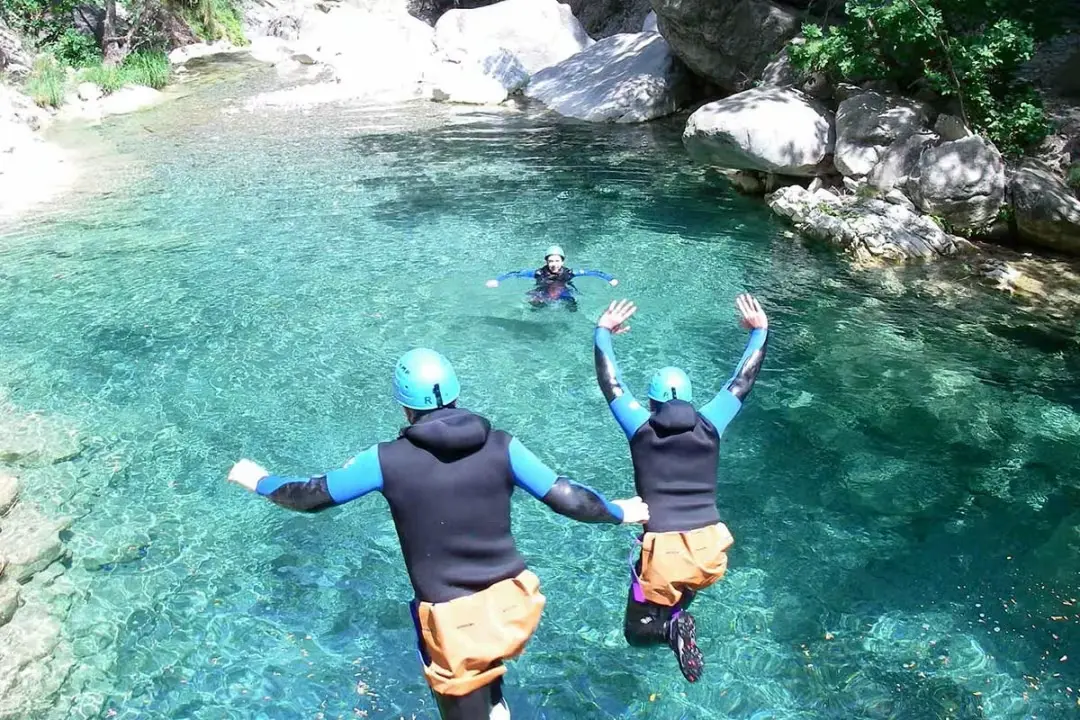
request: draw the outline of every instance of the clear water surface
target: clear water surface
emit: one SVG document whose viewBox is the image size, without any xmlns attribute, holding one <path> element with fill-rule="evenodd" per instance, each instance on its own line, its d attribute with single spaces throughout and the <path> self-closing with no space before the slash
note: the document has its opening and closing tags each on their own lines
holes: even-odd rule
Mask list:
<svg viewBox="0 0 1080 720">
<path fill-rule="evenodd" d="M 95 131 L 127 151 L 131 183 L 56 215 L 9 229 L 0 242 L 0 375 L 18 406 L 71 418 L 88 444 L 80 458 L 33 478 L 35 498 L 51 512 L 72 513 L 70 581 L 79 589 L 64 626 L 80 664 L 55 702 L 52 717 L 177 718 L 436 718 L 415 658 L 408 585 L 386 505 L 378 495 L 314 517 L 289 513 L 223 482 L 231 461 L 247 455 L 281 472 L 323 471 L 395 432 L 403 420 L 388 393 L 392 360 L 415 344 L 435 347 L 452 358 L 464 383 L 462 402 L 517 435 L 551 465 L 616 497 L 633 488 L 627 448 L 592 378 L 591 324 L 608 301 L 626 295 L 641 306 L 631 332 L 615 343 L 625 378 L 641 394 L 653 369 L 670 362 L 687 368 L 703 400 L 727 379 L 746 342 L 735 322 L 734 295 L 753 291 L 770 314 L 773 331 L 767 362 L 749 403 L 724 437 L 719 509 L 736 537 L 729 576 L 699 600 L 696 615 L 708 669 L 700 685 L 686 685 L 667 651 L 626 648 L 620 633 L 632 529 L 575 525 L 521 493 L 513 509 L 519 546 L 542 581 L 549 608 L 526 654 L 510 667 L 508 691 L 515 718 L 1074 718 L 1080 681 L 1075 581 L 1044 548 L 1057 526 L 1078 508 L 1079 376 L 1075 329 L 1023 316 L 1002 295 L 923 282 L 923 270 L 853 273 L 831 250 L 800 245 L 755 201 L 736 196 L 686 160 L 677 119 L 636 127 L 582 125 L 530 112 L 436 106 L 222 114 L 221 99 L 256 91 L 263 78 L 251 73 Z M 522 304 L 525 280 L 487 290 L 483 282 L 500 271 L 537 265 L 543 248 L 557 241 L 573 264 L 616 273 L 621 287 L 583 279 L 580 312 L 534 311 Z"/>
</svg>

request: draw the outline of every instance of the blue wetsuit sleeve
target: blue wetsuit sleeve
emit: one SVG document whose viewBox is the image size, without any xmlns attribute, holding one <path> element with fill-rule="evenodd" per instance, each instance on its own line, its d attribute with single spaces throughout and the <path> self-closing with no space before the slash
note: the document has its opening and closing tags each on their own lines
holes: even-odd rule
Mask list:
<svg viewBox="0 0 1080 720">
<path fill-rule="evenodd" d="M 592 523 L 621 523 L 623 519 L 622 509 L 591 488 L 574 482 L 568 478 L 558 475 L 514 437 L 508 448 L 510 464 L 515 484 L 560 514 L 581 522 Z"/>
<path fill-rule="evenodd" d="M 738 413 L 753 386 L 766 354 L 768 335 L 767 329 L 753 329 L 751 333 L 744 353 L 733 375 L 720 392 L 699 412 L 713 424 L 718 433 L 722 435 L 726 427 Z"/>
<path fill-rule="evenodd" d="M 507 279 L 514 278 L 518 278 L 531 279 L 535 277 L 536 271 L 535 269 L 522 269 L 524 270 L 511 271 L 498 275 L 495 279 L 496 281 L 501 282 Z"/>
<path fill-rule="evenodd" d="M 582 269 L 572 271 L 572 276 L 576 278 L 579 277 L 597 277 L 609 282 L 615 278 L 611 275 L 602 271 L 596 270 Z"/>
<path fill-rule="evenodd" d="M 317 512 L 361 497 L 371 492 L 382 489 L 382 474 L 378 454 L 378 445 L 372 445 L 342 467 L 323 474 L 306 478 L 270 475 L 260 480 L 255 489 L 259 494 L 284 507 L 303 512 Z"/>
<path fill-rule="evenodd" d="M 597 381 L 614 416 L 629 440 L 649 418 L 650 412 L 638 402 L 624 385 L 615 360 L 610 330 L 598 326 L 594 332 L 594 358 Z"/>
</svg>

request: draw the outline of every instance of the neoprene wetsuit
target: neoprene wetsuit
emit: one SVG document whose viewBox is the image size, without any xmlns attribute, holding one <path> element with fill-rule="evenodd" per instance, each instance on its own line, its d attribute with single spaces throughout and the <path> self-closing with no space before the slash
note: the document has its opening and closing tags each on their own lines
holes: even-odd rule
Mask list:
<svg viewBox="0 0 1080 720">
<path fill-rule="evenodd" d="M 521 488 L 556 512 L 581 522 L 619 524 L 623 519 L 622 509 L 591 489 L 556 474 L 518 440 L 502 430 L 493 430 L 488 420 L 465 409 L 446 407 L 423 414 L 394 440 L 370 446 L 342 467 L 313 477 L 268 476 L 259 481 L 256 491 L 279 505 L 299 511 L 318 512 L 378 491 L 387 499 L 415 596 L 411 606 L 417 633 L 417 649 L 424 666 L 430 663 L 420 631 L 417 609 L 418 602 L 443 603 L 483 590 L 498 582 L 518 576 L 526 567 L 511 534 L 510 500 L 515 488 Z M 491 706 L 502 700 L 501 677 L 489 685 L 464 696 L 436 696 L 444 720 L 486 720 Z"/>
<path fill-rule="evenodd" d="M 564 302 L 570 310 L 577 310 L 575 293 L 576 288 L 573 284 L 574 279 L 580 277 L 597 277 L 609 282 L 615 278 L 611 275 L 597 270 L 572 270 L 564 265 L 558 272 L 551 272 L 546 265 L 536 269 L 526 269 L 504 273 L 494 278 L 499 282 L 512 278 L 535 279 L 536 287 L 527 294 L 528 300 L 534 307 L 554 302 Z"/>
<path fill-rule="evenodd" d="M 765 356 L 768 330 L 752 329 L 743 355 L 733 375 L 718 394 L 698 411 L 688 402 L 676 399 L 661 404 L 655 413 L 638 402 L 624 384 L 615 360 L 610 330 L 597 327 L 594 334 L 594 359 L 598 382 L 613 414 L 629 441 L 635 476 L 636 491 L 649 507 L 650 520 L 644 531 L 658 533 L 693 530 L 720 522 L 715 500 L 720 440 L 725 429 L 738 413 L 753 386 Z M 693 600 L 693 593 L 687 591 L 679 608 L 665 607 L 646 602 L 634 583 L 641 568 L 638 558 L 628 598 L 624 630 L 627 641 L 633 645 L 673 642 L 668 623 Z"/>
</svg>

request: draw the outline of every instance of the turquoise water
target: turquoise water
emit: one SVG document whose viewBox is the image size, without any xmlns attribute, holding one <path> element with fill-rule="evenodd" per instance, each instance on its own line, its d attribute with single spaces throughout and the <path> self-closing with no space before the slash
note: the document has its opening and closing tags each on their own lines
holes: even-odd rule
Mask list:
<svg viewBox="0 0 1080 720">
<path fill-rule="evenodd" d="M 215 99 L 258 86 L 250 82 L 218 85 L 98 132 L 120 143 L 135 164 L 136 182 L 60 215 L 12 229 L 0 245 L 0 377 L 17 405 L 67 418 L 80 429 L 87 449 L 73 461 L 29 475 L 35 498 L 51 512 L 72 513 L 70 581 L 79 591 L 64 613 L 66 637 L 78 662 L 47 717 L 184 718 L 436 718 L 416 662 L 405 575 L 385 502 L 375 496 L 314 517 L 291 514 L 223 482 L 232 461 L 248 456 L 282 473 L 325 470 L 396 431 L 403 419 L 387 393 L 392 360 L 413 345 L 432 345 L 452 358 L 464 383 L 462 402 L 517 435 L 551 465 L 616 497 L 632 491 L 629 454 L 592 378 L 591 324 L 609 300 L 626 295 L 641 307 L 630 332 L 615 343 L 625 379 L 641 394 L 653 369 L 669 362 L 686 367 L 703 399 L 725 382 L 744 347 L 732 303 L 737 292 L 755 292 L 772 319 L 769 355 L 751 400 L 725 436 L 719 485 L 720 511 L 736 538 L 728 577 L 699 600 L 695 611 L 708 669 L 701 684 L 686 685 L 668 652 L 628 649 L 620 634 L 632 529 L 575 525 L 521 493 L 513 510 L 519 546 L 542 581 L 549 608 L 526 654 L 510 667 L 508 694 L 515 718 L 1059 718 L 1076 714 L 1080 664 L 1075 558 L 1049 558 L 1043 544 L 1079 504 L 1080 367 L 1075 329 L 1019 314 L 1005 297 L 912 270 L 854 273 L 828 249 L 801 246 L 758 203 L 733 195 L 685 159 L 678 120 L 641 127 L 601 127 L 557 122 L 537 114 L 433 106 L 221 115 Z M 553 241 L 566 248 L 571 265 L 601 268 L 620 278 L 619 288 L 583 279 L 580 312 L 533 311 L 523 305 L 524 280 L 487 290 L 483 282 L 501 271 L 532 266 Z"/>
</svg>

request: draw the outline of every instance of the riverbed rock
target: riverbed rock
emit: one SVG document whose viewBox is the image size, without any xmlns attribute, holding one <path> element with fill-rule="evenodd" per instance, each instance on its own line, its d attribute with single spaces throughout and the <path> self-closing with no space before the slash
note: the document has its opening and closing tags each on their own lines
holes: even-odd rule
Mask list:
<svg viewBox="0 0 1080 720">
<path fill-rule="evenodd" d="M 0 627 L 6 625 L 12 618 L 19 605 L 20 597 L 19 586 L 16 582 L 10 581 L 0 581 Z"/>
<path fill-rule="evenodd" d="M 942 218 L 953 227 L 961 230 L 981 228 L 995 219 L 1004 201 L 1005 185 L 1004 163 L 1000 153 L 992 143 L 981 136 L 975 135 L 958 140 L 944 142 L 924 148 L 906 185 L 905 194 L 915 202 L 922 212 Z"/>
<path fill-rule="evenodd" d="M 231 53 L 240 50 L 227 40 L 220 40 L 213 43 L 205 43 L 201 42 L 183 46 L 173 49 L 168 55 L 169 62 L 174 65 L 182 64 L 192 59 L 220 54 Z"/>
<path fill-rule="evenodd" d="M 816 176 L 831 170 L 835 142 L 834 115 L 819 102 L 791 88 L 756 88 L 702 106 L 690 116 L 683 134 L 683 142 L 691 158 L 702 164 L 719 167 L 758 171 L 796 176 Z"/>
<path fill-rule="evenodd" d="M 0 530 L 0 553 L 7 562 L 5 577 L 20 583 L 25 582 L 60 558 L 64 551 L 63 542 L 58 534 L 70 525 L 70 520 L 49 520 L 38 511 L 25 503 L 19 503 L 3 520 Z"/>
<path fill-rule="evenodd" d="M 29 74 L 32 63 L 32 59 L 23 47 L 19 38 L 1 17 L 0 20 L 0 72 L 5 72 L 18 79 L 22 78 Z"/>
<path fill-rule="evenodd" d="M 76 91 L 77 95 L 80 100 L 89 102 L 96 101 L 103 97 L 103 91 L 97 84 L 90 82 L 84 82 L 79 84 Z"/>
<path fill-rule="evenodd" d="M 1027 243 L 1074 255 L 1080 255 L 1080 202 L 1069 187 L 1046 164 L 1034 159 L 1027 159 L 1011 176 L 1010 189 L 1017 230 L 1020 239 Z"/>
<path fill-rule="evenodd" d="M 800 28 L 801 20 L 797 10 L 768 0 L 651 0 L 657 16 L 659 32 L 667 39 L 676 55 L 695 73 L 714 82 L 725 92 L 736 93 L 751 88 L 769 63 Z"/>
<path fill-rule="evenodd" d="M 19 489 L 19 483 L 16 477 L 0 473 L 0 517 L 4 516 L 12 507 L 18 499 Z"/>
<path fill-rule="evenodd" d="M 657 16 L 655 12 L 650 10 L 642 23 L 641 32 L 659 32 Z"/>
<path fill-rule="evenodd" d="M 555 0 L 503 0 L 493 5 L 469 10 L 452 9 L 441 16 L 435 25 L 434 42 L 439 52 L 453 60 L 470 53 L 494 53 L 504 49 L 515 55 L 527 72 L 531 75 L 546 67 L 550 67 L 583 50 L 595 42 L 586 32 L 569 7 Z"/>
<path fill-rule="evenodd" d="M 72 661 L 70 649 L 64 642 L 60 622 L 49 614 L 46 608 L 36 605 L 26 605 L 17 612 L 9 623 L 0 628 L 0 718 L 43 718 L 49 716 L 61 686 L 71 671 Z"/>
<path fill-rule="evenodd" d="M 514 54 L 500 47 L 495 52 L 481 53 L 469 53 L 459 61 L 444 59 L 434 66 L 430 74 L 425 74 L 425 81 L 431 86 L 432 100 L 470 104 L 497 104 L 506 100 L 508 96 L 520 90 L 529 80 L 529 74 Z"/>
<path fill-rule="evenodd" d="M 790 221 L 799 232 L 808 237 L 837 245 L 862 262 L 899 261 L 914 259 L 930 259 L 937 256 L 955 254 L 972 249 L 969 242 L 944 232 L 937 224 L 903 206 L 875 198 L 850 195 L 841 197 L 822 189 L 812 192 L 800 186 L 795 185 L 782 188 L 771 195 L 768 201 L 770 207 L 778 214 Z"/>
<path fill-rule="evenodd" d="M 1040 571 L 1040 576 L 1047 575 L 1068 586 L 1074 587 L 1076 578 L 1080 571 L 1080 511 L 1068 516 L 1061 521 L 1048 540 L 1036 549 L 1034 556 Z"/>
<path fill-rule="evenodd" d="M 840 102 L 836 115 L 836 142 L 834 162 L 837 170 L 845 176 L 859 178 L 868 175 L 891 145 L 899 138 L 911 135 L 927 126 L 929 119 L 926 109 L 912 101 L 872 91 L 855 95 Z"/>
<path fill-rule="evenodd" d="M 674 113 L 687 102 L 689 75 L 659 33 L 623 33 L 604 38 L 582 51 L 555 65 L 537 72 L 529 81 L 524 93 L 528 97 L 541 101 L 549 108 L 562 115 L 588 121 L 627 123 L 643 122 Z"/>
<path fill-rule="evenodd" d="M 51 465 L 75 458 L 82 449 L 76 431 L 58 419 L 34 413 L 22 413 L 0 399 L 0 463 L 16 466 Z"/>
</svg>

